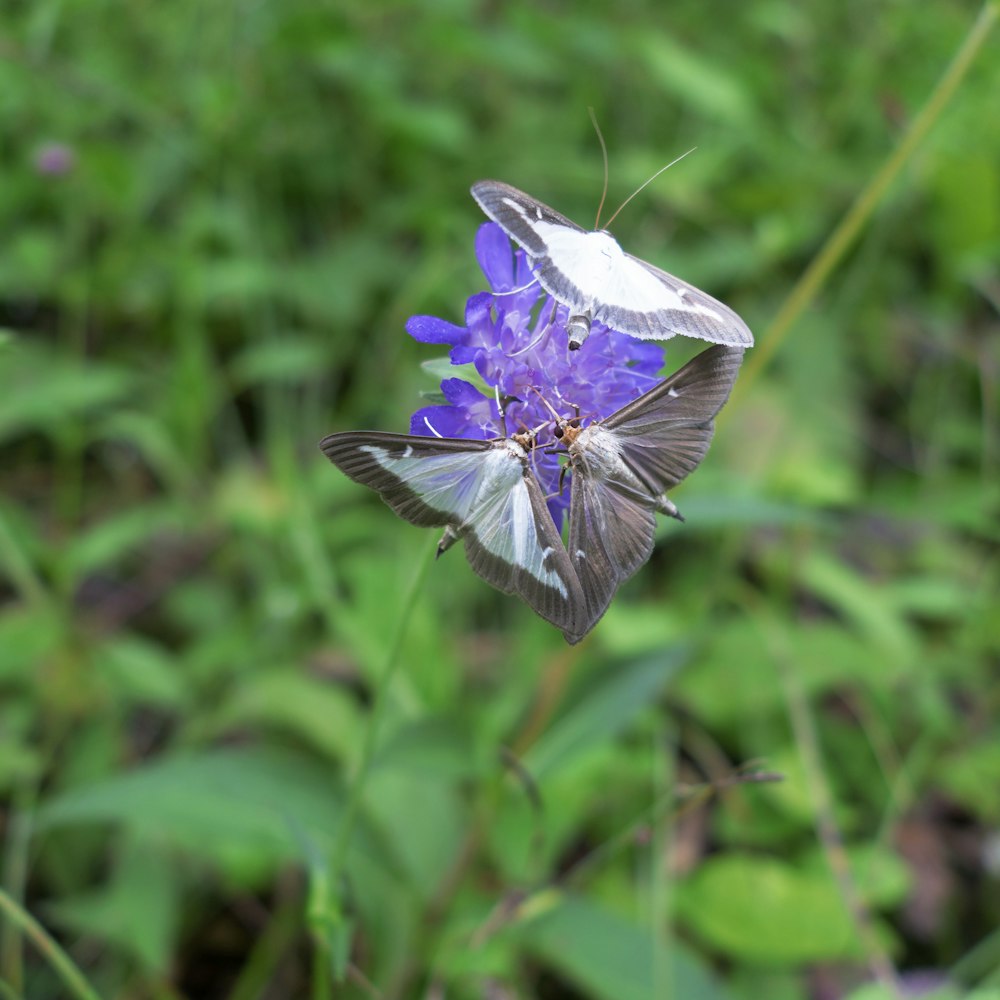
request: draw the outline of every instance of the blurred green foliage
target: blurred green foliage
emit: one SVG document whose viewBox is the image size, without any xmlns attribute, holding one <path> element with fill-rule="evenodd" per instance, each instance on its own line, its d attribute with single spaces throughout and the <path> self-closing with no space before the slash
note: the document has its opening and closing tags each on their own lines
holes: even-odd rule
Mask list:
<svg viewBox="0 0 1000 1000">
<path fill-rule="evenodd" d="M 711 455 L 679 495 L 687 524 L 662 524 L 660 546 L 583 647 L 571 650 L 524 606 L 483 586 L 456 552 L 434 565 L 415 597 L 340 881 L 330 863 L 380 677 L 417 567 L 432 542 L 331 468 L 315 447 L 323 433 L 357 426 L 399 430 L 436 381 L 402 327 L 414 312 L 460 320 L 465 299 L 483 286 L 471 246 L 480 219 L 467 187 L 482 176 L 517 184 L 583 224 L 595 214 L 602 158 L 585 110 L 593 105 L 608 142 L 612 205 L 677 153 L 698 148 L 631 203 L 614 225 L 625 246 L 729 302 L 760 336 L 827 234 L 900 140 L 977 15 L 964 3 L 619 3 L 194 2 L 151 4 L 38 0 L 0 6 L 0 823 L 4 891 L 44 921 L 104 997 L 414 996 L 723 1000 L 892 997 L 892 969 L 915 990 L 918 972 L 946 998 L 994 996 L 1000 972 L 997 890 L 1000 811 L 1000 270 L 1000 61 L 995 31 L 952 101 L 841 265 L 768 366 L 725 410 Z M 0 917 L 0 981 L 17 997 L 64 997 L 52 967 Z M 734 780 L 743 764 L 782 774 L 779 784 Z M 671 341 L 670 368 L 693 349 Z"/>
</svg>

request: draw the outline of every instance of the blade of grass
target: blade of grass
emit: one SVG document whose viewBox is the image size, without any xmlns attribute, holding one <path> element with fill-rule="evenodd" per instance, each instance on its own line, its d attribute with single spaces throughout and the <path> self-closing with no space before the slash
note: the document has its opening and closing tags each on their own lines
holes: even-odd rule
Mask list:
<svg viewBox="0 0 1000 1000">
<path fill-rule="evenodd" d="M 995 0 L 986 0 L 969 32 L 925 104 L 913 120 L 900 143 L 856 199 L 796 284 L 746 362 L 744 371 L 733 392 L 733 398 L 740 398 L 759 376 L 787 337 L 796 321 L 815 298 L 857 238 L 891 185 L 938 120 L 967 74 L 1000 14 L 1000 4 Z M 735 411 L 731 405 L 721 416 Z"/>
<path fill-rule="evenodd" d="M 379 729 L 388 699 L 388 692 L 399 663 L 403 640 L 436 547 L 436 543 L 427 548 L 416 569 L 409 590 L 404 599 L 396 620 L 396 627 L 374 688 L 372 705 L 365 730 L 361 752 L 356 772 L 352 780 L 331 856 L 328 899 L 332 901 L 335 910 L 319 920 L 319 927 L 333 929 L 349 927 L 342 905 L 342 888 L 350 839 L 357 821 L 366 783 L 374 757 Z M 325 980 L 330 958 L 329 941 L 324 933 L 316 950 L 315 980 L 318 984 Z M 314 991 L 317 1000 L 325 995 Z"/>
<path fill-rule="evenodd" d="M 896 968 L 876 932 L 871 911 L 860 891 L 850 865 L 842 834 L 836 818 L 834 796 L 827 774 L 815 720 L 799 672 L 795 669 L 794 655 L 785 635 L 776 627 L 759 598 L 748 590 L 745 598 L 748 610 L 761 629 L 779 675 L 795 740 L 810 789 L 816 833 L 845 906 L 853 921 L 872 976 L 891 997 L 903 997 L 903 990 Z"/>
<path fill-rule="evenodd" d="M 100 1000 L 99 996 L 87 982 L 83 975 L 66 953 L 59 945 L 35 919 L 2 889 L 0 889 L 0 911 L 30 940 L 65 984 L 71 995 L 86 1000 Z"/>
<path fill-rule="evenodd" d="M 5 891 L 22 906 L 26 895 L 29 865 L 29 857 L 34 811 L 37 799 L 37 788 L 31 783 L 16 789 L 7 818 L 7 829 L 3 847 L 0 891 Z M 14 923 L 10 922 L 0 926 L 0 974 L 17 990 L 23 989 L 23 945 L 22 937 Z"/>
</svg>

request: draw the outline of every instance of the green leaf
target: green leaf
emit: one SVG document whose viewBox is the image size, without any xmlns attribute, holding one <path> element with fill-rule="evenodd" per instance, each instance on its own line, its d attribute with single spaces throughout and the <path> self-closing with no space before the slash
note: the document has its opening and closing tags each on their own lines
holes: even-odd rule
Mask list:
<svg viewBox="0 0 1000 1000">
<path fill-rule="evenodd" d="M 682 45 L 665 32 L 647 31 L 640 36 L 636 48 L 643 65 L 663 91 L 705 115 L 742 130 L 748 129 L 755 117 L 745 84 L 732 72 L 732 68 L 701 54 L 694 48 Z"/>
<path fill-rule="evenodd" d="M 174 859 L 145 845 L 131 844 L 117 859 L 111 878 L 103 887 L 87 892 L 70 896 L 46 905 L 57 923 L 83 936 L 100 939 L 124 949 L 153 971 L 163 974 L 169 970 L 176 941 L 184 884 Z"/>
<path fill-rule="evenodd" d="M 142 545 L 158 534 L 174 536 L 188 527 L 182 511 L 170 501 L 159 500 L 113 512 L 111 516 L 92 525 L 72 539 L 61 554 L 66 566 L 78 576 L 84 576 L 104 567 L 114 564 L 126 556 L 135 554 Z"/>
<path fill-rule="evenodd" d="M 329 360 L 329 347 L 316 338 L 293 334 L 288 334 L 281 337 L 252 344 L 235 356 L 231 364 L 231 369 L 235 382 L 241 386 L 280 381 L 297 382 L 314 378 L 326 368 Z"/>
<path fill-rule="evenodd" d="M 975 990 L 970 992 L 960 991 L 958 987 L 944 986 L 926 993 L 922 984 L 918 992 L 906 994 L 919 996 L 921 1000 L 1000 1000 L 1000 990 L 991 989 Z M 846 996 L 843 1000 L 899 1000 L 899 992 L 892 988 L 878 983 L 866 983 Z"/>
<path fill-rule="evenodd" d="M 611 663 L 588 680 L 586 686 L 577 693 L 576 701 L 551 725 L 526 756 L 525 764 L 536 779 L 568 763 L 624 730 L 642 710 L 650 706 L 686 659 L 687 653 L 674 649 L 641 657 L 622 663 Z"/>
<path fill-rule="evenodd" d="M 103 781 L 73 789 L 55 797 L 38 814 L 38 828 L 42 830 L 78 824 L 116 823 L 140 837 L 177 846 L 209 863 L 220 865 L 238 878 L 254 880 L 301 856 L 303 836 L 329 848 L 340 817 L 340 793 L 328 769 L 305 755 L 260 746 L 183 754 L 155 762 Z M 355 848 L 372 843 L 371 837 L 358 832 Z"/>
<path fill-rule="evenodd" d="M 711 947 L 733 958 L 746 961 L 788 964 L 849 958 L 861 954 L 852 920 L 829 873 L 802 871 L 767 856 L 728 854 L 707 859 L 677 890 L 677 911 L 682 920 Z"/>
<path fill-rule="evenodd" d="M 48 606 L 19 606 L 13 605 L 0 612 L 0 650 L 4 651 L 0 659 L 0 681 L 10 683 L 16 680 L 30 680 L 35 676 L 46 659 L 54 655 L 66 637 L 66 627 L 58 612 Z"/>
<path fill-rule="evenodd" d="M 274 670 L 241 678 L 233 694 L 215 720 L 216 726 L 222 731 L 247 727 L 277 733 L 286 732 L 312 746 L 332 760 L 352 762 L 360 742 L 359 706 L 356 699 L 343 688 L 304 674 L 299 669 L 291 670 Z"/>
<path fill-rule="evenodd" d="M 582 897 L 569 896 L 560 900 L 554 908 L 523 925 L 518 932 L 527 951 L 576 984 L 595 1000 L 649 1000 L 654 997 L 675 997 L 687 1000 L 725 1000 L 729 995 L 681 942 L 675 939 L 667 945 L 657 939 L 651 928 L 638 926 Z"/>
<path fill-rule="evenodd" d="M 427 716 L 403 724 L 387 739 L 376 755 L 375 766 L 418 774 L 457 778 L 466 778 L 481 773 L 482 763 L 477 758 L 475 746 L 464 720 L 458 716 L 445 718 Z"/>
<path fill-rule="evenodd" d="M 379 768 L 371 773 L 366 784 L 365 799 L 369 817 L 380 826 L 385 843 L 424 899 L 430 901 L 438 891 L 460 852 L 462 839 L 467 823 L 458 793 L 451 782 L 425 774 L 416 774 L 410 771 Z"/>
<path fill-rule="evenodd" d="M 5 363 L 0 368 L 0 442 L 29 430 L 53 431 L 68 421 L 75 421 L 116 404 L 133 388 L 134 380 L 124 369 L 91 361 L 84 363 L 34 350 L 20 350 L 5 357 Z"/>
<path fill-rule="evenodd" d="M 421 362 L 421 368 L 436 380 L 441 381 L 452 378 L 460 378 L 470 383 L 488 398 L 493 398 L 494 389 L 486 383 L 473 363 L 458 365 L 453 364 L 447 356 L 441 358 L 429 359 Z"/>
<path fill-rule="evenodd" d="M 914 881 L 911 867 L 896 852 L 878 843 L 848 845 L 846 852 L 853 880 L 859 892 L 868 905 L 880 909 L 888 909 L 903 903 Z M 804 859 L 804 866 L 820 875 L 829 872 L 829 860 L 825 852 L 818 845 L 815 851 Z"/>
<path fill-rule="evenodd" d="M 915 636 L 906 621 L 893 605 L 891 595 L 885 593 L 874 583 L 830 553 L 813 547 L 801 562 L 802 579 L 816 594 L 838 610 L 882 651 L 893 656 L 896 663 L 910 663 L 917 658 Z"/>
<path fill-rule="evenodd" d="M 983 739 L 967 742 L 954 752 L 947 754 L 937 761 L 933 769 L 942 788 L 973 813 L 991 825 L 1000 822 L 1000 782 L 996 779 L 1000 771 L 1000 744 L 994 731 Z"/>
<path fill-rule="evenodd" d="M 148 705 L 177 710 L 186 704 L 188 693 L 176 662 L 167 651 L 149 639 L 135 634 L 119 633 L 92 654 L 92 659 L 110 684 L 117 698 L 128 704 Z"/>
</svg>

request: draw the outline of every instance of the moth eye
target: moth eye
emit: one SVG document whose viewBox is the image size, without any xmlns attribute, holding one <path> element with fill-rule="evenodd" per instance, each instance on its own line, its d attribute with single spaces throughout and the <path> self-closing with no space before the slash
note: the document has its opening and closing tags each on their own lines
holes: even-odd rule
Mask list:
<svg viewBox="0 0 1000 1000">
<path fill-rule="evenodd" d="M 557 439 L 561 439 L 564 435 L 564 430 L 561 425 L 557 425 L 554 430 L 553 434 Z"/>
<path fill-rule="evenodd" d="M 575 418 L 569 421 L 570 427 L 575 428 L 579 428 L 581 423 L 580 418 Z"/>
</svg>

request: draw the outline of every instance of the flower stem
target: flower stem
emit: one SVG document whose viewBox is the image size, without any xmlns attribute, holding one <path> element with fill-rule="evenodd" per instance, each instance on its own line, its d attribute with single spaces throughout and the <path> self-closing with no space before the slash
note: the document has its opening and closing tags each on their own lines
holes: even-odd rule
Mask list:
<svg viewBox="0 0 1000 1000">
<path fill-rule="evenodd" d="M 329 871 L 329 887 L 335 911 L 330 926 L 345 928 L 348 922 L 341 910 L 342 884 L 351 837 L 356 825 L 366 782 L 370 772 L 375 752 L 379 730 L 388 699 L 387 695 L 399 663 L 403 640 L 436 547 L 436 543 L 428 547 L 421 557 L 396 619 L 396 625 L 383 665 L 376 678 L 371 709 L 365 730 L 360 757 L 350 787 L 334 844 Z"/>
<path fill-rule="evenodd" d="M 737 383 L 733 395 L 745 393 L 783 343 L 793 325 L 813 300 L 859 235 L 888 189 L 937 121 L 961 84 L 1000 14 L 1000 4 L 995 0 L 986 0 L 968 34 L 925 104 L 914 119 L 900 143 L 854 202 L 800 278 L 746 362 L 742 378 Z"/>
<path fill-rule="evenodd" d="M 0 911 L 33 942 L 43 956 L 60 977 L 73 996 L 87 1000 L 100 1000 L 99 996 L 87 982 L 83 975 L 66 953 L 33 916 L 22 907 L 2 889 L 0 889 Z"/>
</svg>

